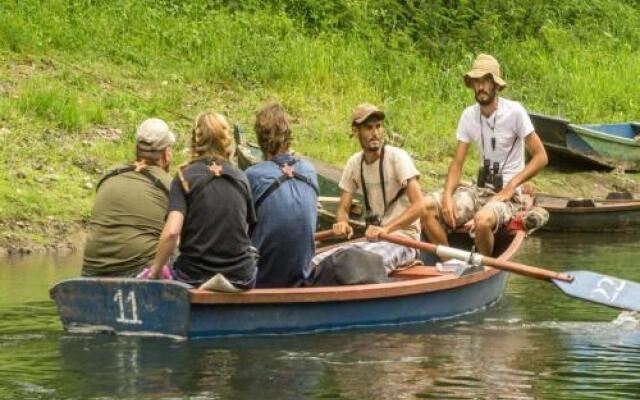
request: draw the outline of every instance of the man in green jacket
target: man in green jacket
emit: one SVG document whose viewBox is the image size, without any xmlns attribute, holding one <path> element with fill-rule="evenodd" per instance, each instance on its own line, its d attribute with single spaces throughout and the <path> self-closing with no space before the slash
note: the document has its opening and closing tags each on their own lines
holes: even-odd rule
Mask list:
<svg viewBox="0 0 640 400">
<path fill-rule="evenodd" d="M 168 204 L 168 190 L 171 180 L 168 172 L 172 156 L 171 148 L 175 141 L 175 136 L 164 121 L 156 118 L 150 118 L 141 123 L 136 132 L 136 159 L 135 163 L 120 165 L 110 170 L 97 184 L 97 193 L 90 220 L 87 241 L 84 252 L 82 276 L 135 276 L 153 260 L 166 216 Z"/>
</svg>

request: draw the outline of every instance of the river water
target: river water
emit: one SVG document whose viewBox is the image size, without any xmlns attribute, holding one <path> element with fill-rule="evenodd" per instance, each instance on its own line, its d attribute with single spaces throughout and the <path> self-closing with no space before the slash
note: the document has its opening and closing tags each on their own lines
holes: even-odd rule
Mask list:
<svg viewBox="0 0 640 400">
<path fill-rule="evenodd" d="M 560 293 L 553 285 L 512 275 L 505 295 L 497 305 L 483 312 L 455 320 L 394 328 L 299 336 L 180 341 L 158 338 L 71 335 L 63 332 L 47 292 L 54 282 L 79 274 L 79 255 L 64 257 L 36 256 L 8 260 L 0 269 L 0 399 L 10 399 L 302 399 L 631 399 L 640 398 L 640 317 L 571 299 Z M 584 269 L 640 281 L 640 235 L 535 235 L 527 240 L 516 260 L 557 270 Z"/>
</svg>

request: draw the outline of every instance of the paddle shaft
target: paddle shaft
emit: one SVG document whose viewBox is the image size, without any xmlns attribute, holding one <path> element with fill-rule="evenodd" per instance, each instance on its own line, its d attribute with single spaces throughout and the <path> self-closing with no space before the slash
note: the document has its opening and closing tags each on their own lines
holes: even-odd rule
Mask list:
<svg viewBox="0 0 640 400">
<path fill-rule="evenodd" d="M 335 236 L 332 229 L 326 229 L 328 230 L 324 230 L 316 232 L 314 236 L 314 240 L 317 241 L 321 241 L 329 239 Z"/>
<path fill-rule="evenodd" d="M 384 234 L 379 234 L 380 239 L 404 246 L 431 252 L 440 256 L 452 258 L 473 263 L 479 265 L 484 265 L 499 269 L 534 278 L 547 281 L 556 280 L 570 282 L 574 279 L 566 274 L 513 262 L 500 260 L 495 258 L 453 248 L 424 242 L 420 242 L 396 235 Z"/>
</svg>

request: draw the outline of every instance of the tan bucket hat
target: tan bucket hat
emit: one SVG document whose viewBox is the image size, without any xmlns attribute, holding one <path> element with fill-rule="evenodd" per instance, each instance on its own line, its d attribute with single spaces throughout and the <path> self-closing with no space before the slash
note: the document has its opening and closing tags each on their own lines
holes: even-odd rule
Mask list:
<svg viewBox="0 0 640 400">
<path fill-rule="evenodd" d="M 352 125 L 360 125 L 373 115 L 375 115 L 384 120 L 385 118 L 385 113 L 374 105 L 367 103 L 363 103 L 355 107 L 352 111 Z"/>
<path fill-rule="evenodd" d="M 501 77 L 499 62 L 493 56 L 486 54 L 479 54 L 474 61 L 471 70 L 464 75 L 465 83 L 467 87 L 471 87 L 470 79 L 480 78 L 489 74 L 500 90 L 501 90 L 508 85 Z"/>
</svg>

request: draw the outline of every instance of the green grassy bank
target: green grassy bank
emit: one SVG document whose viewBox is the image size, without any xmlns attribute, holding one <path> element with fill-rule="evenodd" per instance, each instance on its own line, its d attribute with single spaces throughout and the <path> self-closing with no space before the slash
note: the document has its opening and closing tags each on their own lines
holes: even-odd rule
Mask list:
<svg viewBox="0 0 640 400">
<path fill-rule="evenodd" d="M 180 134 L 178 162 L 188 141 L 190 119 L 202 110 L 213 109 L 226 113 L 231 121 L 251 126 L 253 113 L 265 100 L 278 99 L 285 104 L 294 121 L 295 149 L 340 166 L 357 146 L 349 137 L 349 109 L 364 100 L 382 105 L 388 112 L 388 127 L 405 138 L 404 146 L 416 157 L 426 188 L 440 187 L 455 143 L 454 132 L 460 112 L 474 99 L 460 79 L 477 52 L 491 52 L 501 61 L 504 76 L 511 86 L 502 95 L 522 102 L 528 109 L 563 116 L 581 122 L 637 120 L 640 107 L 640 12 L 634 0 L 554 1 L 476 0 L 460 1 L 340 0 L 329 2 L 314 0 L 292 1 L 117 0 L 108 2 L 90 0 L 8 1 L 0 3 L 0 158 L 4 164 L 0 172 L 0 245 L 30 242 L 44 244 L 55 242 L 69 229 L 69 223 L 80 223 L 88 217 L 97 177 L 110 165 L 132 157 L 134 128 L 144 117 L 161 116 Z M 549 167 L 535 182 L 538 189 L 586 195 L 616 186 L 636 186 L 636 176 L 585 172 L 567 174 Z M 469 178 L 475 169 L 475 161 L 466 165 Z"/>
</svg>

